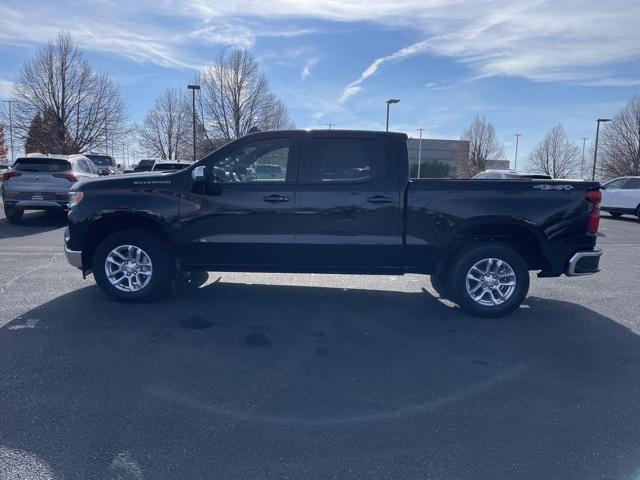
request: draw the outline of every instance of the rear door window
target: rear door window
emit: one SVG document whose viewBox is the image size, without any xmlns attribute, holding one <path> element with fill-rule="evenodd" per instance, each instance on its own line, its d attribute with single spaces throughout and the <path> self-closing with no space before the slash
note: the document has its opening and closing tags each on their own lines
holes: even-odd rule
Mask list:
<svg viewBox="0 0 640 480">
<path fill-rule="evenodd" d="M 13 166 L 13 169 L 19 171 L 24 172 L 53 173 L 67 171 L 71 169 L 70 163 L 66 160 L 46 158 L 18 158 Z"/>
<path fill-rule="evenodd" d="M 625 178 L 620 178 L 611 181 L 604 185 L 603 186 L 604 189 L 618 189 L 622 188 L 627 181 L 627 179 Z"/>
<path fill-rule="evenodd" d="M 640 189 L 640 178 L 631 178 L 625 184 L 623 188 L 626 190 L 627 189 Z"/>
<path fill-rule="evenodd" d="M 91 173 L 91 170 L 87 162 L 83 159 L 79 159 L 75 162 L 78 168 L 78 170 L 84 173 Z"/>
<path fill-rule="evenodd" d="M 350 183 L 367 181 L 380 176 L 384 152 L 384 144 L 376 139 L 352 138 L 312 138 L 309 144 L 308 159 L 311 168 L 310 183 Z"/>
</svg>

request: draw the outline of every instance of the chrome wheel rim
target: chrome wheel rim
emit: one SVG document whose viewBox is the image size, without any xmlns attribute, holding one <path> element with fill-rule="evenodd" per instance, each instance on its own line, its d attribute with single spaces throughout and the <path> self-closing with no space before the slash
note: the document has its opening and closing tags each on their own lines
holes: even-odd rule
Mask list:
<svg viewBox="0 0 640 480">
<path fill-rule="evenodd" d="M 115 248 L 107 255 L 104 266 L 107 279 L 115 288 L 121 291 L 130 293 L 139 291 L 145 288 L 151 280 L 153 272 L 153 268 L 151 260 L 147 253 L 139 247 L 132 245 L 122 245 Z"/>
<path fill-rule="evenodd" d="M 466 289 L 468 294 L 474 302 L 484 306 L 497 306 L 505 303 L 513 294 L 516 288 L 517 280 L 515 273 L 511 266 L 503 260 L 494 258 L 486 258 L 475 263 L 469 270 L 466 277 Z"/>
</svg>

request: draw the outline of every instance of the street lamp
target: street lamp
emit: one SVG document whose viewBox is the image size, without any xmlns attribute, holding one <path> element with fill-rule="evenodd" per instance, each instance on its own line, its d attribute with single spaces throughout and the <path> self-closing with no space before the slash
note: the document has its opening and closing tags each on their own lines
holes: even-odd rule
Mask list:
<svg viewBox="0 0 640 480">
<path fill-rule="evenodd" d="M 422 141 L 423 127 L 417 130 L 419 130 L 419 141 L 418 162 L 417 177 L 421 179 L 421 159 Z"/>
<path fill-rule="evenodd" d="M 192 84 L 187 86 L 188 90 L 192 90 L 192 114 L 193 136 L 193 161 L 197 160 L 196 159 L 196 124 L 195 101 L 195 94 L 196 90 L 200 90 L 201 86 Z"/>
<path fill-rule="evenodd" d="M 19 103 L 15 100 L 2 100 L 2 102 L 8 104 L 9 122 L 10 147 L 11 157 L 11 163 L 13 163 L 15 158 L 14 152 L 13 133 L 12 110 L 12 103 Z"/>
<path fill-rule="evenodd" d="M 517 165 L 518 153 L 519 137 L 523 134 L 519 133 L 515 133 L 517 134 L 514 134 L 516 138 L 515 154 L 514 169 L 516 172 L 517 170 Z"/>
<path fill-rule="evenodd" d="M 389 99 L 385 101 L 386 105 L 386 130 L 388 133 L 389 129 L 389 116 L 390 104 L 396 104 L 400 102 L 400 100 L 398 99 Z"/>
<path fill-rule="evenodd" d="M 598 118 L 597 121 L 597 128 L 595 141 L 594 156 L 593 166 L 592 173 L 592 181 L 596 180 L 595 179 L 596 167 L 597 158 L 597 154 L 599 135 L 600 123 L 604 123 L 612 121 L 610 120 L 612 119 L 604 118 Z"/>
</svg>

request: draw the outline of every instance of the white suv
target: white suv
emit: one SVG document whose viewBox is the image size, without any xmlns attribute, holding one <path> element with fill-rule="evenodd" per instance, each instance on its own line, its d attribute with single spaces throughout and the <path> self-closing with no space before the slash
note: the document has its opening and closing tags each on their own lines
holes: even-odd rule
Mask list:
<svg viewBox="0 0 640 480">
<path fill-rule="evenodd" d="M 640 219 L 640 176 L 635 176 L 631 177 L 621 177 L 610 181 L 602 186 L 602 196 L 601 209 L 608 212 L 614 217 L 619 217 L 624 214 L 631 214 L 635 215 Z"/>
</svg>

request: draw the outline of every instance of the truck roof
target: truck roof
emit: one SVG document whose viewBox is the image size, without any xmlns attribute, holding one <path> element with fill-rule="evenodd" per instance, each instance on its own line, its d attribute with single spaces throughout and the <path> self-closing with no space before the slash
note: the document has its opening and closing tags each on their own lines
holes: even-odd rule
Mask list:
<svg viewBox="0 0 640 480">
<path fill-rule="evenodd" d="M 287 130 L 268 130 L 249 133 L 244 137 L 257 136 L 272 136 L 286 134 L 300 134 L 311 133 L 339 137 L 359 136 L 382 137 L 397 137 L 405 139 L 409 137 L 404 133 L 398 132 L 392 132 L 369 130 L 358 130 L 336 129 L 289 129 Z"/>
</svg>

